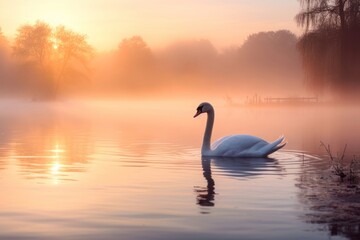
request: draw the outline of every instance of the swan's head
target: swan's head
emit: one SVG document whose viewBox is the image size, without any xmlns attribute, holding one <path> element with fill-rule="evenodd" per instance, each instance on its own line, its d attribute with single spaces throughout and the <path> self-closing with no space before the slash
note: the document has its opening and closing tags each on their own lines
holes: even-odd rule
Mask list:
<svg viewBox="0 0 360 240">
<path fill-rule="evenodd" d="M 204 102 L 200 104 L 196 110 L 197 110 L 196 115 L 195 113 L 194 118 L 203 113 L 210 112 L 208 111 L 213 111 L 213 108 L 211 104 L 206 102 Z"/>
</svg>

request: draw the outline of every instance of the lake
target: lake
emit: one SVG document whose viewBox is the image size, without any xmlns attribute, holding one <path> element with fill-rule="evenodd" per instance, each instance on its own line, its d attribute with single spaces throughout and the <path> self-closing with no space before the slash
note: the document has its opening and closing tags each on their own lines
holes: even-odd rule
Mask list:
<svg viewBox="0 0 360 240">
<path fill-rule="evenodd" d="M 267 158 L 241 159 L 201 158 L 200 151 L 206 116 L 193 117 L 200 102 L 196 100 L 176 101 L 72 101 L 52 103 L 13 101 L 0 101 L 0 239 L 330 239 L 358 239 L 360 221 L 334 223 L 318 220 L 318 214 L 332 214 L 332 210 L 315 208 L 314 192 L 324 188 L 314 184 L 329 166 L 328 159 L 320 145 L 320 141 L 331 145 L 334 153 L 340 152 L 347 143 L 347 156 L 359 155 L 360 111 L 358 107 L 331 106 L 290 106 L 254 107 L 228 106 L 222 101 L 214 102 L 216 115 L 213 136 L 213 140 L 228 134 L 251 134 L 272 141 L 284 134 L 288 143 L 286 147 Z"/>
</svg>

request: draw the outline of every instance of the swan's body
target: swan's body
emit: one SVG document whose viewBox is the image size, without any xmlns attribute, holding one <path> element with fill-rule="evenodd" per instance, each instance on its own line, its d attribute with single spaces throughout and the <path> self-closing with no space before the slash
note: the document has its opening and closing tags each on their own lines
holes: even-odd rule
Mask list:
<svg viewBox="0 0 360 240">
<path fill-rule="evenodd" d="M 201 150 L 202 156 L 234 157 L 265 157 L 283 147 L 287 143 L 283 143 L 284 137 L 281 137 L 273 142 L 269 143 L 261 138 L 255 136 L 245 135 L 232 135 L 224 137 L 216 141 L 210 146 L 215 114 L 214 109 L 211 104 L 207 103 L 201 103 L 197 109 L 197 112 L 194 117 L 206 112 L 207 114 L 207 121 L 204 135 L 202 148 Z"/>
</svg>

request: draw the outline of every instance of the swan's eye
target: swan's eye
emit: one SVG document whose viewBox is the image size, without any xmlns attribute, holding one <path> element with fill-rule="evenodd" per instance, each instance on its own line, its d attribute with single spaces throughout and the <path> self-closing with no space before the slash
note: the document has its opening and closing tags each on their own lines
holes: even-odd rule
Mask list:
<svg viewBox="0 0 360 240">
<path fill-rule="evenodd" d="M 202 106 L 200 106 L 197 108 L 197 112 L 198 111 L 202 112 Z"/>
</svg>

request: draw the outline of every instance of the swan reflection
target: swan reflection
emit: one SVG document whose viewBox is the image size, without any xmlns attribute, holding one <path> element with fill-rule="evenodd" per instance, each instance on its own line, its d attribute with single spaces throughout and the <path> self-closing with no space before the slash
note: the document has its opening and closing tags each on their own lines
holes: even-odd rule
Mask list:
<svg viewBox="0 0 360 240">
<path fill-rule="evenodd" d="M 206 180 L 208 186 L 204 187 L 200 187 L 200 186 L 195 187 L 195 192 L 197 193 L 197 197 L 196 197 L 198 205 L 206 207 L 212 207 L 216 204 L 214 204 L 215 186 L 215 182 L 212 177 L 211 168 L 211 160 L 210 158 L 202 157 L 202 163 L 203 175 Z"/>
<path fill-rule="evenodd" d="M 275 158 L 237 158 L 215 157 L 211 157 L 210 159 L 220 172 L 221 175 L 223 175 L 240 178 L 243 180 L 246 180 L 250 178 L 259 176 L 264 175 L 281 175 L 283 169 Z"/>
<path fill-rule="evenodd" d="M 197 195 L 196 198 L 196 204 L 205 207 L 215 207 L 215 196 L 218 192 L 215 192 L 215 181 L 212 174 L 212 166 L 215 167 L 215 171 L 217 175 L 221 175 L 230 177 L 234 177 L 241 180 L 248 180 L 255 177 L 259 177 L 262 175 L 282 175 L 283 169 L 277 160 L 272 158 L 237 158 L 215 157 L 207 157 L 203 156 L 201 159 L 203 174 L 207 184 L 206 187 L 196 186 L 195 191 Z M 202 213 L 210 213 L 204 209 L 203 209 Z"/>
</svg>

